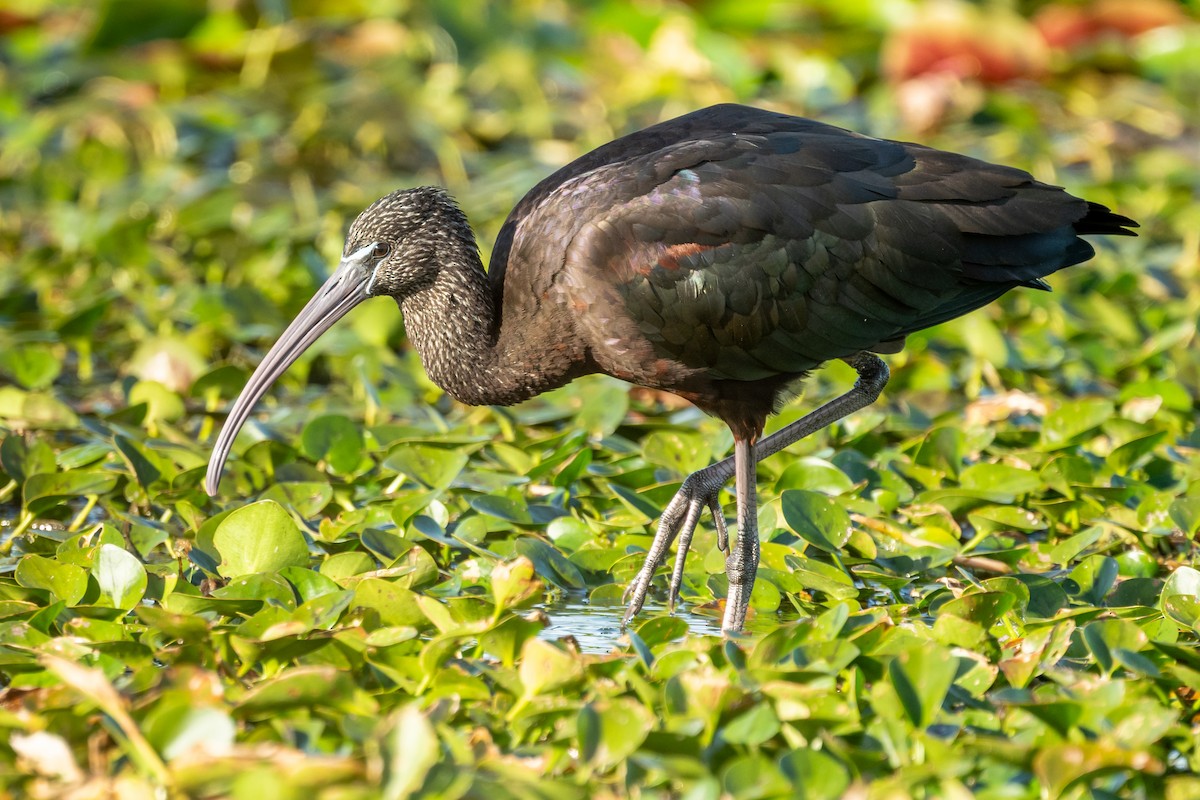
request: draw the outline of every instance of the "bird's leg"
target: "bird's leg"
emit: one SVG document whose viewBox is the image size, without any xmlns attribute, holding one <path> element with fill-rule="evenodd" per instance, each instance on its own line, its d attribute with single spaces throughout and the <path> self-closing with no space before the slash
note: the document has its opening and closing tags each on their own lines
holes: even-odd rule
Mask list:
<svg viewBox="0 0 1200 800">
<path fill-rule="evenodd" d="M 682 579 L 682 564 L 703 507 L 708 506 L 712 510 L 718 531 L 718 542 L 724 551 L 727 540 L 723 513 L 717 500 L 720 490 L 735 472 L 736 450 L 735 455 L 694 473 L 687 478 L 664 512 L 642 569 L 624 595 L 629 604 L 623 620 L 624 625 L 640 610 L 645 600 L 654 574 L 676 537 L 680 536 L 680 545 L 669 591 L 669 602 L 673 605 L 677 598 Z M 876 401 L 889 378 L 889 369 L 878 356 L 864 351 L 843 359 L 858 372 L 858 380 L 849 391 L 823 405 L 796 421 L 757 442 L 752 449 L 754 463 L 778 452 L 803 438 Z M 739 491 L 739 519 L 742 513 L 741 496 Z"/>
<path fill-rule="evenodd" d="M 722 632 L 738 631 L 743 627 L 760 557 L 760 547 L 757 522 L 756 487 L 756 466 L 757 462 L 754 439 L 736 438 L 734 451 L 737 512 L 737 530 L 736 539 L 727 557 L 726 570 L 728 581 L 728 592 L 722 626 Z"/>
<path fill-rule="evenodd" d="M 626 590 L 623 600 L 630 603 L 622 621 L 623 627 L 643 606 L 655 571 L 665 558 L 667 551 L 677 535 L 682 534 L 670 599 L 672 607 L 678 594 L 678 582 L 682 576 L 682 564 L 703 508 L 707 506 L 711 510 L 718 529 L 719 542 L 723 550 L 728 544 L 723 512 L 717 499 L 720 490 L 734 473 L 733 459 L 728 458 L 689 475 L 664 511 L 642 568 L 635 579 Z"/>
</svg>

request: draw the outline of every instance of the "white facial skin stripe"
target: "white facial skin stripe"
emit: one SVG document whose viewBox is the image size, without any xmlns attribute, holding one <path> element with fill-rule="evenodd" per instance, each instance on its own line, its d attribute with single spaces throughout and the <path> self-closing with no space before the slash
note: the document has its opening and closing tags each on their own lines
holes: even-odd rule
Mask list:
<svg viewBox="0 0 1200 800">
<path fill-rule="evenodd" d="M 343 260 L 348 264 L 354 264 L 358 266 L 365 266 L 365 263 L 373 249 L 377 246 L 378 242 L 371 242 L 353 252 Z M 364 293 L 370 297 L 378 272 L 378 264 L 372 269 L 371 276 L 364 288 Z"/>
</svg>

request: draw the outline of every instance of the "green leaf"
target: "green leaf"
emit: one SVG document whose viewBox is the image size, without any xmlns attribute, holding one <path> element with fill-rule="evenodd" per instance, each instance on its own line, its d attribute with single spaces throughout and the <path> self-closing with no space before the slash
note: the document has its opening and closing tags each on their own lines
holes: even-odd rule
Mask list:
<svg viewBox="0 0 1200 800">
<path fill-rule="evenodd" d="M 1078 599 L 1096 606 L 1102 605 L 1105 598 L 1115 583 L 1119 572 L 1119 566 L 1114 558 L 1095 554 L 1085 559 L 1071 571 L 1065 589 L 1071 594 L 1076 595 Z"/>
<path fill-rule="evenodd" d="M 417 602 L 417 594 L 391 581 L 377 578 L 366 578 L 355 585 L 353 605 L 375 611 L 383 625 L 395 627 L 426 627 L 429 621 Z"/>
<path fill-rule="evenodd" d="M 161 383 L 151 380 L 142 380 L 135 384 L 129 391 L 129 405 L 133 406 L 144 403 L 147 407 L 146 422 L 158 422 L 162 421 L 171 422 L 177 421 L 183 417 L 186 411 L 182 398 L 177 393 Z"/>
<path fill-rule="evenodd" d="M 37 555 L 25 555 L 17 565 L 15 576 L 18 584 L 24 587 L 49 591 L 53 597 L 63 602 L 68 606 L 74 606 L 78 604 L 86 592 L 88 580 L 87 572 L 79 566 L 61 563 L 55 560 Z"/>
<path fill-rule="evenodd" d="M 710 460 L 710 449 L 704 439 L 698 434 L 675 431 L 654 431 L 643 442 L 643 456 L 648 462 L 665 467 L 677 475 L 685 476 L 706 466 Z"/>
<path fill-rule="evenodd" d="M 821 493 L 805 490 L 786 490 L 780 498 L 784 518 L 792 530 L 811 544 L 820 549 L 831 553 L 839 551 L 849 538 L 852 530 L 850 516 L 836 501 Z"/>
<path fill-rule="evenodd" d="M 576 727 L 580 745 L 580 756 L 585 760 L 601 768 L 609 768 L 621 764 L 640 748 L 655 724 L 655 717 L 648 708 L 633 698 L 618 697 L 594 701 L 582 707 L 579 712 Z"/>
<path fill-rule="evenodd" d="M 1040 476 L 1032 470 L 1022 469 L 1004 464 L 980 463 L 964 468 L 959 477 L 960 485 L 965 489 L 975 489 L 1006 498 L 1001 502 L 1011 502 L 1021 496 L 1039 489 L 1043 485 Z"/>
<path fill-rule="evenodd" d="M 103 544 L 98 548 L 91 572 L 100 590 L 99 604 L 127 610 L 134 608 L 140 601 L 145 593 L 148 583 L 145 568 L 137 558 L 122 548 L 109 544 Z"/>
<path fill-rule="evenodd" d="M 520 557 L 510 562 L 498 563 L 493 569 L 491 575 L 491 588 L 497 612 L 514 607 L 539 592 L 542 587 L 535 574 L 533 561 L 526 557 Z"/>
<path fill-rule="evenodd" d="M 324 415 L 315 418 L 306 425 L 301 434 L 301 452 L 308 458 L 314 461 L 326 461 L 330 470 L 336 474 L 349 474 L 357 469 L 363 457 L 364 440 L 359 426 L 349 419 L 340 415 Z"/>
<path fill-rule="evenodd" d="M 541 540 L 523 536 L 515 542 L 514 551 L 528 558 L 536 569 L 538 575 L 559 587 L 570 589 L 581 589 L 586 587 L 586 581 L 578 568 L 559 551 Z"/>
<path fill-rule="evenodd" d="M 535 696 L 564 689 L 583 677 L 583 666 L 578 656 L 553 645 L 541 639 L 534 638 L 525 642 L 521 652 L 518 674 L 526 696 Z"/>
<path fill-rule="evenodd" d="M 44 389 L 51 385 L 61 372 L 61 362 L 49 345 L 35 342 L 27 342 L 18 345 L 0 348 L 0 369 L 8 373 L 20 384 L 27 389 L 36 390 Z"/>
<path fill-rule="evenodd" d="M 1098 398 L 1065 402 L 1045 417 L 1042 427 L 1042 441 L 1044 445 L 1054 447 L 1067 445 L 1097 428 L 1116 414 L 1112 401 Z"/>
<path fill-rule="evenodd" d="M 480 513 L 516 524 L 530 524 L 532 520 L 528 507 L 523 500 L 499 495 L 481 495 L 470 498 L 469 503 L 471 507 Z"/>
<path fill-rule="evenodd" d="M 977 624 L 986 630 L 990 627 L 1015 606 L 1017 598 L 1013 594 L 994 591 L 990 592 L 974 592 L 951 600 L 942 605 L 938 610 L 939 615 L 945 614 L 959 617 Z"/>
<path fill-rule="evenodd" d="M 346 672 L 330 666 L 317 665 L 291 668 L 277 677 L 260 681 L 242 697 L 236 708 L 238 715 L 243 717 L 277 713 L 291 708 L 343 708 L 357 693 L 352 677 Z"/>
<path fill-rule="evenodd" d="M 218 569 L 224 577 L 236 577 L 263 572 L 277 572 L 285 567 L 307 565 L 309 560 L 308 545 L 290 515 L 277 502 L 265 500 L 237 509 L 222 519 L 213 535 L 213 544 L 222 559 Z"/>
<path fill-rule="evenodd" d="M 79 423 L 78 418 L 71 408 L 50 394 L 43 392 L 25 392 L 14 386 L 2 386 L 0 390 L 0 420 L 6 423 L 8 427 L 19 430 L 56 429 L 75 428 Z"/>
<path fill-rule="evenodd" d="M 41 473 L 53 473 L 56 468 L 55 452 L 43 439 L 32 437 L 27 438 L 17 433 L 8 433 L 0 443 L 0 469 L 19 484 L 24 483 L 29 476 Z"/>
<path fill-rule="evenodd" d="M 917 728 L 926 727 L 934 721 L 957 672 L 957 660 L 947 651 L 938 646 L 928 645 L 909 649 L 900 653 L 889 662 L 888 671 L 895 691 L 910 722 Z"/>
<path fill-rule="evenodd" d="M 732 720 L 724 724 L 721 729 L 721 737 L 730 744 L 758 747 L 773 738 L 779 731 L 781 727 L 780 721 L 769 703 L 758 703 Z"/>
<path fill-rule="evenodd" d="M 850 773 L 844 765 L 826 751 L 800 748 L 785 754 L 779 761 L 780 769 L 792 786 L 792 797 L 798 800 L 836 800 L 847 796 L 847 790 L 850 784 Z"/>
<path fill-rule="evenodd" d="M 67 501 L 81 497 L 106 495 L 115 487 L 118 479 L 116 475 L 98 471 L 79 470 L 71 472 L 35 474 L 26 479 L 24 487 L 25 504 L 32 514 L 41 514 Z"/>
<path fill-rule="evenodd" d="M 1161 595 L 1161 607 L 1164 613 L 1173 620 L 1196 631 L 1200 631 L 1200 571 L 1188 566 L 1180 566 L 1175 569 L 1164 583 Z"/>
<path fill-rule="evenodd" d="M 328 483 L 315 481 L 305 481 L 295 482 L 288 481 L 271 484 L 260 496 L 260 500 L 273 500 L 290 509 L 299 517 L 307 519 L 317 516 L 333 500 L 333 489 Z"/>
<path fill-rule="evenodd" d="M 831 463 L 825 460 L 811 456 L 807 456 L 799 459 L 786 468 L 775 484 L 778 491 L 789 489 L 801 489 L 833 496 L 845 494 L 853 489 L 854 483 L 847 475 Z"/>
<path fill-rule="evenodd" d="M 383 748 L 386 758 L 386 770 L 381 796 L 387 800 L 420 796 L 426 777 L 439 761 L 440 753 L 437 734 L 432 724 L 416 703 L 409 703 L 400 708 L 392 717 L 388 734 L 383 739 Z"/>
<path fill-rule="evenodd" d="M 390 453 L 383 463 L 384 468 L 404 474 L 432 489 L 444 489 L 450 486 L 468 463 L 468 455 L 461 450 L 418 444 L 404 445 Z"/>
</svg>

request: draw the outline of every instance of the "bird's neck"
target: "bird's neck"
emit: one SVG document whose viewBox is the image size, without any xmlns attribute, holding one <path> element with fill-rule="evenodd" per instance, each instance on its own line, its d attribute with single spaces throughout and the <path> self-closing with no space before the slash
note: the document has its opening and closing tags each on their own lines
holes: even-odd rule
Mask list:
<svg viewBox="0 0 1200 800">
<path fill-rule="evenodd" d="M 439 263 L 436 282 L 400 302 L 408 337 L 418 352 L 430 379 L 459 401 L 472 405 L 510 405 L 557 387 L 590 370 L 582 369 L 583 353 L 561 345 L 574 337 L 558 320 L 504 314 L 503 303 L 489 285 L 477 249 L 468 229 L 466 236 L 447 240 L 430 255 Z"/>
</svg>

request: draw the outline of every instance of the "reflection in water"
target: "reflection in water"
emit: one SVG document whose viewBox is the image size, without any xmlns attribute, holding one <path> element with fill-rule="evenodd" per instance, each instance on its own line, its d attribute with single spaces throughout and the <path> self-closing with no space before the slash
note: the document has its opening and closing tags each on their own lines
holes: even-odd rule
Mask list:
<svg viewBox="0 0 1200 800">
<path fill-rule="evenodd" d="M 563 595 L 554 602 L 538 607 L 549 616 L 550 624 L 539 635 L 551 641 L 568 636 L 574 637 L 583 653 L 606 654 L 626 644 L 620 625 L 626 606 L 620 603 L 589 603 L 584 597 Z M 683 603 L 675 610 L 675 616 L 686 621 L 690 635 L 721 636 L 720 617 L 715 609 L 709 614 L 696 613 Z M 747 621 L 747 632 L 754 638 L 788 620 L 777 614 L 752 615 Z M 633 622 L 633 626 L 667 613 L 665 604 L 648 601 Z"/>
</svg>

